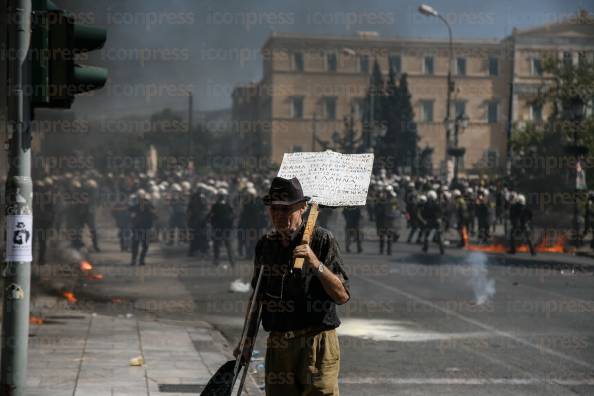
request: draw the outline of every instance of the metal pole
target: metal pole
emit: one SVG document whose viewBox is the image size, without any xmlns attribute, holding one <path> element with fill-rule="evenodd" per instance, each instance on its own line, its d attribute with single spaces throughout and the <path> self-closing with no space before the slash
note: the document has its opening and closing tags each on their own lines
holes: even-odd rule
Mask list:
<svg viewBox="0 0 594 396">
<path fill-rule="evenodd" d="M 575 152 L 575 160 L 576 166 L 575 170 L 574 187 L 574 203 L 573 220 L 574 235 L 573 242 L 576 246 L 579 239 L 578 208 L 578 191 L 577 179 L 578 177 L 577 166 L 579 159 L 578 148 L 577 127 L 574 123 L 573 140 Z"/>
<path fill-rule="evenodd" d="M 459 161 L 459 153 L 455 153 L 457 154 L 454 159 L 454 184 L 456 187 L 458 183 Z M 459 123 L 458 119 L 457 118 L 455 121 L 454 138 L 454 146 L 457 150 L 458 146 Z"/>
<path fill-rule="evenodd" d="M 315 111 L 313 115 L 312 136 L 312 152 L 315 152 L 316 141 L 317 135 L 317 114 Z"/>
<path fill-rule="evenodd" d="M 365 137 L 366 138 L 365 145 L 365 151 L 368 153 L 371 147 L 371 137 L 374 131 L 375 127 L 375 96 L 377 91 L 377 87 L 374 87 L 371 94 L 370 103 L 371 110 L 370 117 L 370 125 L 369 125 L 367 133 Z"/>
<path fill-rule="evenodd" d="M 8 60 L 9 169 L 6 185 L 5 213 L 6 217 L 6 257 L 2 273 L 4 280 L 0 393 L 3 396 L 23 396 L 25 391 L 29 324 L 31 263 L 32 213 L 31 149 L 31 110 L 29 94 L 24 91 L 31 84 L 30 65 L 28 60 L 31 26 L 31 0 L 8 0 L 8 11 L 9 19 L 7 25 L 8 47 L 11 51 Z"/>
<path fill-rule="evenodd" d="M 514 111 L 514 98 L 515 94 L 514 92 L 515 84 L 514 86 L 515 74 L 515 54 L 513 42 L 507 42 L 506 53 L 511 55 L 510 69 L 510 78 L 508 112 L 508 120 L 506 142 L 506 175 L 508 178 L 511 177 L 511 173 L 513 160 L 512 145 L 511 143 L 512 135 Z"/>
<path fill-rule="evenodd" d="M 188 97 L 188 127 L 189 149 L 190 152 L 187 160 L 192 162 L 192 166 L 195 166 L 194 149 L 193 122 L 193 96 L 192 92 L 188 92 L 189 96 Z"/>
<path fill-rule="evenodd" d="M 449 158 L 448 151 L 449 146 L 450 148 L 451 134 L 450 128 L 451 112 L 451 94 L 454 89 L 454 84 L 451 73 L 452 69 L 453 55 L 453 37 L 452 30 L 450 25 L 444 17 L 438 14 L 437 16 L 445 23 L 448 29 L 449 39 L 449 59 L 448 64 L 447 87 L 446 114 L 445 122 L 446 128 L 446 135 L 445 154 L 444 161 L 445 159 L 446 168 L 447 170 L 447 162 Z"/>
</svg>

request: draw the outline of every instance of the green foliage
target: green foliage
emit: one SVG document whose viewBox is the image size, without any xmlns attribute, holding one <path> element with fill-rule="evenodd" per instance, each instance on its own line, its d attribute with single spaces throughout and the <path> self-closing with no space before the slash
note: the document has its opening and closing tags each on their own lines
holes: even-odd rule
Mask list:
<svg viewBox="0 0 594 396">
<path fill-rule="evenodd" d="M 331 137 L 331 141 L 327 141 L 316 137 L 316 142 L 322 152 L 329 149 L 338 152 L 346 154 L 351 154 L 359 152 L 361 148 L 362 138 L 358 136 L 358 133 L 355 127 L 356 122 L 353 107 L 351 107 L 351 111 L 349 115 L 344 117 L 344 129 L 342 133 L 335 131 Z"/>
<path fill-rule="evenodd" d="M 594 152 L 594 117 L 593 113 L 594 87 L 594 64 L 583 59 L 578 65 L 568 64 L 553 58 L 546 58 L 543 67 L 545 75 L 538 94 L 533 99 L 533 103 L 539 103 L 551 109 L 549 116 L 544 122 L 530 122 L 523 125 L 514 125 L 511 144 L 514 155 L 512 174 L 516 180 L 516 185 L 529 191 L 544 193 L 563 191 L 572 191 L 575 187 L 575 164 L 579 158 L 585 166 L 588 174 L 587 180 L 590 187 L 594 186 L 594 177 L 588 165 L 594 163 L 592 156 Z M 586 150 L 589 154 L 584 156 Z"/>
<path fill-rule="evenodd" d="M 411 95 L 408 88 L 407 75 L 403 73 L 400 77 L 398 84 L 396 84 L 394 73 L 391 68 L 384 104 L 384 118 L 386 125 L 386 133 L 382 138 L 377 148 L 378 154 L 381 158 L 386 158 L 385 162 L 390 165 L 390 170 L 394 172 L 399 168 L 406 168 L 415 173 L 417 168 L 418 136 L 416 123 L 414 119 L 414 114 L 411 101 Z"/>
<path fill-rule="evenodd" d="M 385 111 L 384 110 L 385 86 L 379 65 L 375 59 L 364 105 L 364 112 L 362 122 L 364 142 L 363 140 L 361 151 L 366 151 L 373 146 L 372 136 L 378 131 L 383 128 Z"/>
</svg>

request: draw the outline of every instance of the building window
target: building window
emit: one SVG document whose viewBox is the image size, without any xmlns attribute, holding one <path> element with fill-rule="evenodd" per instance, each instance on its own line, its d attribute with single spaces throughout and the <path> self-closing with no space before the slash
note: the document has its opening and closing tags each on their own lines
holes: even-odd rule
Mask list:
<svg viewBox="0 0 594 396">
<path fill-rule="evenodd" d="M 485 153 L 486 165 L 487 167 L 492 168 L 496 168 L 498 163 L 498 153 L 496 150 L 492 149 L 487 149 Z"/>
<path fill-rule="evenodd" d="M 329 120 L 335 120 L 336 118 L 337 102 L 337 97 L 324 97 L 324 102 L 325 118 Z"/>
<path fill-rule="evenodd" d="M 332 72 L 336 72 L 337 68 L 337 55 L 334 53 L 328 53 L 326 57 L 326 61 L 327 71 Z"/>
<path fill-rule="evenodd" d="M 459 57 L 456 61 L 456 65 L 457 75 L 461 75 L 462 76 L 466 75 L 466 58 Z"/>
<path fill-rule="evenodd" d="M 399 55 L 391 55 L 389 58 L 390 69 L 391 68 L 395 74 L 398 74 L 402 72 L 401 56 Z"/>
<path fill-rule="evenodd" d="M 295 97 L 291 97 L 291 115 L 290 113 L 291 118 L 298 119 L 302 119 L 303 117 L 303 108 L 304 98 L 301 96 L 293 96 Z"/>
<path fill-rule="evenodd" d="M 361 55 L 359 59 L 359 71 L 362 73 L 369 73 L 369 56 L 367 55 Z"/>
<path fill-rule="evenodd" d="M 543 120 L 542 108 L 542 104 L 532 104 L 531 109 L 531 120 L 534 121 L 539 122 Z"/>
<path fill-rule="evenodd" d="M 584 66 L 588 64 L 588 57 L 586 52 L 584 51 L 580 51 L 578 54 L 578 65 L 580 66 Z"/>
<path fill-rule="evenodd" d="M 293 52 L 293 70 L 296 71 L 300 72 L 304 71 L 304 64 L 303 53 L 299 52 L 295 52 L 294 54 Z"/>
<path fill-rule="evenodd" d="M 455 101 L 454 102 L 454 116 L 457 117 L 466 114 L 466 101 L 461 100 L 457 100 Z"/>
<path fill-rule="evenodd" d="M 498 76 L 499 73 L 498 68 L 499 62 L 498 64 L 498 59 L 494 57 L 490 57 L 489 60 L 489 75 L 492 76 Z"/>
<path fill-rule="evenodd" d="M 490 123 L 497 123 L 498 121 L 498 111 L 499 103 L 496 101 L 490 101 L 492 102 L 488 102 L 487 115 L 487 122 Z"/>
<path fill-rule="evenodd" d="M 564 65 L 569 66 L 571 66 L 573 63 L 573 56 L 571 52 L 566 51 L 564 52 L 563 53 L 563 58 L 562 60 Z"/>
<path fill-rule="evenodd" d="M 354 98 L 352 101 L 353 115 L 355 119 L 355 120 L 359 120 L 363 118 L 365 107 L 365 99 L 363 98 Z"/>
<path fill-rule="evenodd" d="M 542 76 L 543 72 L 541 59 L 537 58 L 532 58 L 531 65 L 531 74 L 535 76 Z"/>
<path fill-rule="evenodd" d="M 420 101 L 421 109 L 421 122 L 433 122 L 433 100 L 422 100 Z"/>
<path fill-rule="evenodd" d="M 426 56 L 424 59 L 424 74 L 429 75 L 433 75 L 434 73 L 434 60 L 433 56 Z"/>
</svg>

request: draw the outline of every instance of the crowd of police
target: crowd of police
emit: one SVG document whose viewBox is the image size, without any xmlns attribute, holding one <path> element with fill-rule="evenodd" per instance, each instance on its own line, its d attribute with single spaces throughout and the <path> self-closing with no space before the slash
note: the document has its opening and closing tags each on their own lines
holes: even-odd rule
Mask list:
<svg viewBox="0 0 594 396">
<path fill-rule="evenodd" d="M 492 236 L 498 225 L 502 226 L 509 242 L 509 253 L 515 253 L 518 242 L 527 244 L 531 254 L 535 254 L 531 233 L 532 211 L 527 205 L 525 196 L 508 188 L 501 180 L 491 181 L 486 177 L 469 180 L 460 179 L 448 185 L 433 177 L 419 177 L 388 175 L 385 171 L 381 171 L 372 177 L 367 208 L 367 216 L 370 221 L 375 222 L 379 244 L 379 253 L 391 255 L 392 251 L 392 244 L 400 239 L 399 218 L 405 218 L 408 232 L 406 242 L 421 244 L 424 252 L 428 251 L 430 242 L 436 243 L 440 253 L 444 253 L 444 234 L 450 230 L 456 230 L 458 235 L 458 247 L 465 247 L 470 237 L 476 237 L 479 243 L 487 244 L 492 242 Z M 347 252 L 353 240 L 357 241 L 357 251 L 361 252 L 360 242 L 361 234 L 360 223 L 361 211 L 357 209 L 349 209 L 344 212 L 347 236 L 345 242 Z M 592 215 L 594 220 L 594 205 Z"/>
<path fill-rule="evenodd" d="M 100 240 L 111 227 L 97 228 L 97 210 L 109 214 L 115 226 L 121 251 L 131 253 L 130 265 L 144 265 L 150 243 L 159 242 L 162 246 L 187 245 L 187 255 L 211 259 L 215 265 L 220 263 L 223 247 L 229 263 L 233 266 L 237 258 L 252 258 L 256 241 L 269 228 L 267 212 L 260 198 L 268 191 L 273 174 L 258 174 L 221 177 L 192 175 L 179 171 L 154 176 L 138 172 L 122 174 L 102 173 L 93 170 L 82 173 L 67 173 L 37 178 L 34 187 L 34 226 L 37 263 L 43 264 L 46 259 L 47 243 L 55 234 L 75 249 L 85 248 L 84 232 L 88 230 L 91 248 L 100 252 Z M 532 214 L 524 195 L 510 189 L 501 181 L 482 178 L 457 180 L 455 184 L 447 185 L 437 178 L 391 175 L 382 170 L 371 177 L 367 206 L 342 209 L 345 236 L 344 250 L 362 253 L 364 239 L 370 239 L 370 235 L 364 235 L 364 225 L 375 227 L 379 243 L 379 254 L 392 254 L 394 244 L 402 237 L 408 243 L 420 243 L 422 251 L 427 252 L 431 242 L 435 243 L 441 255 L 450 241 L 444 241 L 445 233 L 457 235 L 457 247 L 464 247 L 472 237 L 478 243 L 491 244 L 496 230 L 501 230 L 499 237 L 504 236 L 510 253 L 515 253 L 518 243 L 527 244 L 531 253 L 535 253 L 531 230 Z M 334 231 L 337 210 L 322 208 L 317 223 Z M 590 195 L 585 211 L 586 233 L 594 230 L 594 195 Z"/>
<path fill-rule="evenodd" d="M 103 231 L 98 229 L 97 220 L 98 213 L 109 213 L 115 225 L 120 250 L 131 254 L 131 265 L 144 265 L 147 252 L 152 241 L 167 246 L 187 244 L 188 256 L 212 257 L 214 264 L 219 264 L 221 249 L 225 248 L 229 264 L 234 265 L 236 257 L 251 258 L 256 242 L 268 226 L 265 208 L 260 198 L 261 192 L 267 190 L 270 178 L 254 176 L 249 181 L 247 177 L 192 177 L 182 171 L 167 173 L 157 177 L 138 172 L 116 175 L 92 170 L 80 174 L 68 172 L 39 178 L 34 184 L 34 228 L 37 254 L 35 259 L 40 265 L 45 263 L 48 240 L 56 239 L 67 240 L 70 247 L 77 249 L 86 248 L 84 234 L 87 229 L 92 249 L 99 251 Z"/>
</svg>

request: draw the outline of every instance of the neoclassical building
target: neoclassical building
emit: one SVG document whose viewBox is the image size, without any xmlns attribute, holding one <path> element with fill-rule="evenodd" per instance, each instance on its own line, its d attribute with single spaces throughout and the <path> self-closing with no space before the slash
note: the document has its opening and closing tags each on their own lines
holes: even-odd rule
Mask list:
<svg viewBox="0 0 594 396">
<path fill-rule="evenodd" d="M 262 46 L 263 78 L 258 82 L 236 87 L 233 93 L 233 124 L 243 140 L 241 155 L 280 163 L 284 152 L 320 150 L 314 137 L 329 141 L 333 132 L 343 130 L 344 117 L 352 112 L 360 118 L 374 60 L 378 62 L 386 78 L 390 66 L 397 74 L 407 73 L 420 140 L 420 147 L 434 147 L 433 162 L 435 172 L 443 171 L 446 141 L 446 96 L 449 52 L 448 41 L 380 37 L 375 32 L 360 32 L 351 37 L 312 36 L 304 34 L 273 33 Z M 543 74 L 542 63 L 545 56 L 555 56 L 567 63 L 594 57 L 594 18 L 583 12 L 572 19 L 527 30 L 517 30 L 502 40 L 454 40 L 452 73 L 455 89 L 452 95 L 452 116 L 463 113 L 468 119 L 466 127 L 459 130 L 459 144 L 467 149 L 461 167 L 467 171 L 488 167 L 504 167 L 512 124 L 545 118 L 549 110 L 532 102 L 539 88 L 549 76 Z"/>
</svg>

